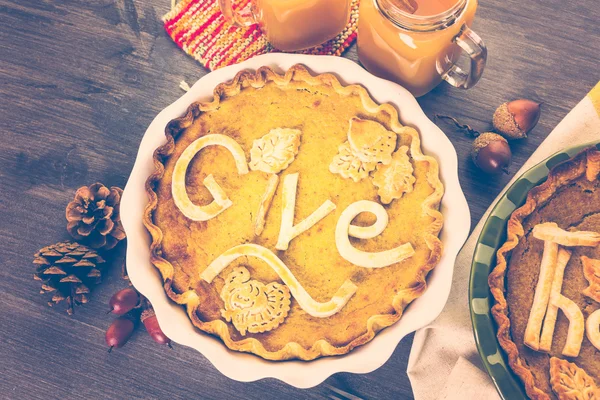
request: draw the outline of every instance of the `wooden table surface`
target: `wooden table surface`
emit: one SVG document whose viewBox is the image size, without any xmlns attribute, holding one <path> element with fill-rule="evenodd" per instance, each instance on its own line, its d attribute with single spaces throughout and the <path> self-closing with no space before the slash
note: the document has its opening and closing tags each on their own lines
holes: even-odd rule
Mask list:
<svg viewBox="0 0 600 400">
<path fill-rule="evenodd" d="M 170 0 L 0 0 L 1 68 L 0 122 L 3 139 L 0 148 L 0 260 L 2 267 L 0 283 L 0 398 L 240 398 L 257 399 L 296 398 L 324 398 L 328 394 L 323 385 L 302 392 L 275 380 L 241 384 L 222 376 L 201 354 L 177 344 L 173 350 L 156 345 L 141 329 L 123 349 L 107 353 L 103 334 L 113 318 L 105 313 L 110 295 L 125 285 L 115 267 L 102 284 L 95 289 L 88 305 L 78 308 L 74 317 L 67 316 L 62 305 L 52 309 L 46 307 L 46 298 L 38 294 L 39 283 L 33 280 L 32 254 L 41 247 L 68 238 L 64 210 L 78 187 L 98 181 L 124 187 L 132 167 L 140 139 L 156 114 L 183 94 L 177 86 L 183 78 L 190 84 L 208 72 L 176 47 L 164 31 L 160 18 L 170 7 Z M 486 71 L 478 86 L 468 91 L 455 90 L 444 84 L 419 100 L 428 117 L 438 113 L 452 115 L 478 129 L 488 129 L 494 108 L 508 99 L 524 97 L 544 102 L 542 119 L 528 139 L 514 144 L 513 174 L 555 126 L 599 79 L 600 34 L 598 0 L 567 2 L 560 0 L 481 0 L 474 28 L 486 42 L 489 55 Z M 413 337 L 407 337 L 400 343 L 388 363 L 369 375 L 336 374 L 325 382 L 365 398 L 394 399 L 413 398 L 405 370 Z M 471 208 L 474 225 L 511 176 L 489 178 L 476 171 L 469 158 L 470 140 L 447 125 L 439 123 L 456 147 L 459 157 L 461 182 Z M 356 51 L 353 47 L 344 55 L 356 61 Z"/>
</svg>

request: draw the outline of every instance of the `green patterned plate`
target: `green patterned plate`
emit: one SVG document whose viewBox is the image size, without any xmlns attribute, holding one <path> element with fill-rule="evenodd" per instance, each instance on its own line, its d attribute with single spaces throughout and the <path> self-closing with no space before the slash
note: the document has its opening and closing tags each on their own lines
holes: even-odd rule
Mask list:
<svg viewBox="0 0 600 400">
<path fill-rule="evenodd" d="M 487 279 L 496 262 L 496 251 L 506 238 L 506 227 L 508 219 L 514 210 L 524 204 L 528 191 L 545 180 L 550 169 L 557 164 L 572 157 L 585 148 L 595 145 L 600 151 L 600 143 L 595 142 L 568 148 L 552 156 L 528 170 L 509 188 L 496 205 L 485 223 L 476 245 L 472 264 L 469 288 L 469 303 L 476 344 L 486 370 L 492 379 L 501 397 L 505 400 L 513 400 L 528 399 L 520 381 L 512 372 L 508 366 L 506 357 L 496 337 L 496 325 L 490 311 L 490 305 L 494 301 L 489 289 Z"/>
</svg>

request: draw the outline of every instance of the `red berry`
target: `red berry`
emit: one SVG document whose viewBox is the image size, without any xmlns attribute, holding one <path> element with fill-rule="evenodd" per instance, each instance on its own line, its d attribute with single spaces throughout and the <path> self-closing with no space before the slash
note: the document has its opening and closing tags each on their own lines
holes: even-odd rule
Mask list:
<svg viewBox="0 0 600 400">
<path fill-rule="evenodd" d="M 156 316 L 152 308 L 149 308 L 144 311 L 141 316 L 141 320 L 150 336 L 155 342 L 159 344 L 171 346 L 171 340 L 165 335 L 160 327 Z"/>
<path fill-rule="evenodd" d="M 130 319 L 125 317 L 116 318 L 107 330 L 105 336 L 106 344 L 110 347 L 109 352 L 114 348 L 119 348 L 123 346 L 128 340 L 132 334 L 134 330 L 135 326 L 134 322 Z"/>
<path fill-rule="evenodd" d="M 138 292 L 134 288 L 129 287 L 116 292 L 111 298 L 109 304 L 111 308 L 110 312 L 114 313 L 112 314 L 122 315 L 128 312 L 137 306 L 139 303 L 140 298 Z"/>
</svg>

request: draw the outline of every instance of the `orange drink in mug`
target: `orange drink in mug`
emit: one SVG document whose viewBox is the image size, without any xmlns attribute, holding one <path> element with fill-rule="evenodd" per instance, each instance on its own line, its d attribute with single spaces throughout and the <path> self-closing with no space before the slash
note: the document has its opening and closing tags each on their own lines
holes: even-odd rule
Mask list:
<svg viewBox="0 0 600 400">
<path fill-rule="evenodd" d="M 227 20 L 239 26 L 246 26 L 258 24 L 270 43 L 279 50 L 288 51 L 300 50 L 319 45 L 337 36 L 345 27 L 349 20 L 351 8 L 351 0 L 250 0 L 247 6 L 240 10 L 234 9 L 234 0 L 219 0 L 220 9 Z"/>
<path fill-rule="evenodd" d="M 358 52 L 361 63 L 374 74 L 401 84 L 418 97 L 427 93 L 444 80 L 453 86 L 463 88 L 472 87 L 481 77 L 486 61 L 487 53 L 485 45 L 479 36 L 470 29 L 478 3 L 477 0 L 361 0 L 359 11 L 358 40 Z M 462 50 L 470 57 L 470 71 L 465 71 L 455 64 Z"/>
</svg>

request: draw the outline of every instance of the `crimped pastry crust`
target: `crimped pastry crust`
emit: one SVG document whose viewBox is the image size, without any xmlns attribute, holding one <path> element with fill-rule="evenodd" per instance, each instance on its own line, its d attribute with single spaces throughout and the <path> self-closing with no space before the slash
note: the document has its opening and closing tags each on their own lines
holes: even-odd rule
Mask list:
<svg viewBox="0 0 600 400">
<path fill-rule="evenodd" d="M 524 235 L 523 221 L 556 193 L 558 189 L 578 179 L 587 174 L 593 174 L 596 180 L 600 163 L 600 152 L 593 147 L 583 151 L 574 157 L 559 164 L 549 171 L 547 180 L 542 184 L 531 189 L 523 206 L 515 210 L 508 221 L 507 230 L 507 239 L 497 252 L 497 262 L 496 266 L 489 276 L 488 281 L 491 292 L 495 300 L 495 304 L 491 310 L 498 327 L 497 336 L 499 343 L 506 353 L 511 368 L 524 384 L 527 395 L 533 400 L 549 400 L 550 396 L 537 386 L 533 374 L 521 357 L 518 349 L 511 336 L 511 324 L 507 300 L 505 296 L 506 291 L 505 282 L 508 264 L 511 253 Z"/>
<path fill-rule="evenodd" d="M 160 271 L 164 281 L 164 288 L 169 297 L 178 304 L 185 305 L 189 317 L 197 328 L 218 336 L 230 349 L 257 354 L 265 359 L 276 360 L 297 359 L 310 360 L 323 356 L 342 355 L 371 340 L 377 332 L 399 320 L 405 307 L 424 292 L 427 286 L 426 276 L 438 263 L 442 253 L 442 244 L 438 237 L 443 224 L 443 216 L 438 210 L 443 193 L 443 186 L 439 178 L 439 169 L 437 161 L 432 157 L 423 154 L 420 147 L 420 138 L 418 132 L 412 128 L 402 126 L 398 120 L 398 114 L 395 108 L 389 104 L 378 105 L 372 100 L 364 87 L 357 85 L 342 86 L 335 76 L 328 74 L 312 76 L 303 65 L 294 65 L 283 76 L 278 74 L 268 67 L 261 67 L 256 72 L 241 71 L 230 81 L 219 85 L 215 88 L 213 101 L 209 103 L 196 102 L 190 106 L 184 116 L 173 120 L 166 127 L 166 144 L 155 150 L 154 157 L 155 172 L 147 179 L 146 188 L 149 198 L 149 202 L 145 210 L 143 221 L 152 237 L 151 250 L 151 261 Z M 392 303 L 394 312 L 389 314 L 373 315 L 368 319 L 365 333 L 355 338 L 345 346 L 336 346 L 325 340 L 318 340 L 310 348 L 306 348 L 295 342 L 290 342 L 277 351 L 268 351 L 260 341 L 254 338 L 232 339 L 226 323 L 222 320 L 202 321 L 196 312 L 202 300 L 193 289 L 179 294 L 173 286 L 174 266 L 162 256 L 161 243 L 163 239 L 163 231 L 154 223 L 153 216 L 158 204 L 158 196 L 154 189 L 165 173 L 165 162 L 175 150 L 175 140 L 182 131 L 191 126 L 195 119 L 201 114 L 218 108 L 222 97 L 230 97 L 238 94 L 245 87 L 261 88 L 269 82 L 279 85 L 286 85 L 292 81 L 306 83 L 308 87 L 316 85 L 327 85 L 343 96 L 358 95 L 365 110 L 372 113 L 385 111 L 390 117 L 392 131 L 411 137 L 411 155 L 415 161 L 423 162 L 428 164 L 427 181 L 433 190 L 422 204 L 423 213 L 432 219 L 432 223 L 425 229 L 424 238 L 430 252 L 429 257 L 419 270 L 409 288 L 397 291 Z"/>
</svg>

